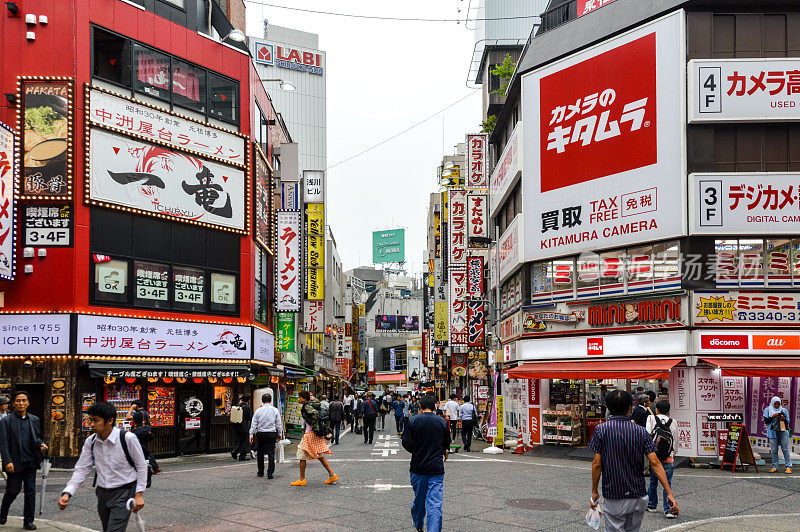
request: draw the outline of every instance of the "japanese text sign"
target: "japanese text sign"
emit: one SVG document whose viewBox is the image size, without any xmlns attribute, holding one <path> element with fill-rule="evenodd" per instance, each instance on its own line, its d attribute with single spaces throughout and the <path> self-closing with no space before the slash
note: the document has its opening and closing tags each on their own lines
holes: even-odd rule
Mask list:
<svg viewBox="0 0 800 532">
<path fill-rule="evenodd" d="M 124 318 L 88 315 L 79 315 L 77 330 L 77 354 L 84 355 L 149 356 L 183 358 L 238 359 L 251 359 L 251 333 L 249 327 L 189 322 Z"/>
<path fill-rule="evenodd" d="M 469 256 L 466 263 L 467 273 L 467 294 L 471 297 L 481 297 L 484 291 L 484 257 L 480 256 Z"/>
<path fill-rule="evenodd" d="M 253 359 L 265 362 L 275 362 L 275 337 L 272 333 L 263 330 L 257 327 L 253 327 L 254 339 L 254 350 Z"/>
<path fill-rule="evenodd" d="M 245 232 L 247 216 L 245 205 L 245 172 L 241 169 L 206 160 L 96 128 L 90 131 L 89 163 L 90 167 L 89 202 L 95 204 L 109 203 L 147 214 Z"/>
<path fill-rule="evenodd" d="M 276 304 L 278 312 L 300 312 L 300 288 L 301 276 L 300 253 L 300 213 L 296 211 L 279 211 L 277 215 L 276 262 Z"/>
<path fill-rule="evenodd" d="M 488 146 L 488 134 L 468 134 L 466 138 L 467 160 L 467 182 L 467 187 L 483 188 L 488 188 L 487 156 Z"/>
<path fill-rule="evenodd" d="M 689 62 L 688 117 L 690 123 L 735 121 L 739 122 L 772 121 L 800 121 L 800 59 L 766 58 L 750 59 L 733 59 L 693 60 Z"/>
<path fill-rule="evenodd" d="M 449 319 L 450 323 L 449 346 L 467 346 L 467 320 L 466 297 L 466 272 L 465 267 L 461 267 L 451 267 L 449 270 L 449 278 L 448 283 L 450 291 L 449 305 L 450 311 Z"/>
<path fill-rule="evenodd" d="M 464 189 L 451 189 L 449 195 L 449 214 L 450 218 L 449 227 L 449 239 L 450 257 L 449 266 L 460 266 L 464 265 L 467 254 L 467 197 Z"/>
<path fill-rule="evenodd" d="M 577 16 L 580 17 L 589 13 L 614 1 L 615 0 L 577 0 Z"/>
<path fill-rule="evenodd" d="M 469 248 L 485 248 L 488 244 L 484 242 L 475 242 L 474 240 L 480 238 L 485 239 L 490 238 L 489 232 L 488 213 L 488 195 L 470 194 L 467 197 L 468 242 Z"/>
<path fill-rule="evenodd" d="M 304 309 L 304 316 L 303 325 L 306 333 L 324 333 L 324 300 L 314 301 L 305 300 L 303 303 Z"/>
<path fill-rule="evenodd" d="M 490 189 L 491 213 L 493 217 L 502 204 L 502 201 L 509 191 L 517 175 L 523 168 L 524 159 L 523 156 L 523 122 L 518 122 L 515 127 L 514 130 L 496 164 L 490 179 Z"/>
<path fill-rule="evenodd" d="M 714 325 L 725 326 L 735 325 L 764 326 L 798 326 L 800 322 L 800 294 L 773 292 L 749 292 L 732 291 L 723 293 L 711 292 L 692 292 L 694 324 L 708 326 Z M 780 258 L 770 259 L 776 261 Z"/>
<path fill-rule="evenodd" d="M 500 238 L 498 258 L 499 280 L 501 282 L 505 280 L 521 262 L 521 252 L 520 248 L 521 244 L 520 229 L 521 224 L 520 222 L 523 218 L 523 214 L 519 213 L 509 225 L 506 230 Z"/>
<path fill-rule="evenodd" d="M 467 342 L 469 347 L 484 347 L 485 343 L 486 329 L 486 320 L 485 303 L 482 301 L 467 301 L 467 324 L 468 340 Z"/>
<path fill-rule="evenodd" d="M 15 136 L 11 129 L 0 122 L 0 278 L 13 280 L 15 261 L 16 204 L 14 196 L 14 187 L 16 170 L 15 151 Z"/>
<path fill-rule="evenodd" d="M 682 99 L 684 13 L 678 12 L 523 76 L 522 83 L 527 152 L 524 161 L 523 204 L 525 208 L 525 260 L 555 257 L 601 247 L 619 246 L 685 235 L 685 181 L 683 173 L 685 119 L 681 111 L 685 108 Z"/>
<path fill-rule="evenodd" d="M 324 203 L 324 171 L 311 171 L 307 170 L 303 172 L 304 192 L 304 203 Z"/>
<path fill-rule="evenodd" d="M 277 312 L 277 343 L 276 350 L 279 352 L 288 352 L 290 353 L 295 351 L 295 320 L 296 314 L 289 312 Z"/>
<path fill-rule="evenodd" d="M 254 228 L 255 232 L 254 237 L 261 245 L 268 249 L 272 249 L 273 242 L 272 237 L 272 230 L 274 223 L 272 219 L 273 189 L 270 173 L 265 159 L 260 149 L 256 148 L 254 150 L 255 157 L 254 166 L 255 196 L 254 200 L 255 208 L 255 221 Z"/>
</svg>

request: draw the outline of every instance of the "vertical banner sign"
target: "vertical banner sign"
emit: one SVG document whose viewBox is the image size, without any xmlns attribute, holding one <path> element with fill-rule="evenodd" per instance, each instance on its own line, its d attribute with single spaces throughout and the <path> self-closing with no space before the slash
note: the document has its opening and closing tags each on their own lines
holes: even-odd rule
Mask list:
<svg viewBox="0 0 800 532">
<path fill-rule="evenodd" d="M 450 267 L 459 266 L 463 266 L 465 262 L 467 253 L 467 197 L 465 191 L 461 189 L 451 189 L 449 196 L 449 220 L 448 225 L 450 233 L 449 239 L 450 247 Z"/>
<path fill-rule="evenodd" d="M 485 239 L 489 237 L 489 233 L 488 212 L 487 208 L 488 204 L 488 196 L 484 194 L 468 194 L 467 199 L 468 235 L 468 246 L 471 248 L 484 248 L 488 247 L 488 242 L 484 242 L 478 243 L 473 240 L 480 238 Z"/>
<path fill-rule="evenodd" d="M 300 210 L 299 197 L 299 184 L 296 182 L 284 182 L 281 183 L 281 209 L 286 210 Z"/>
<path fill-rule="evenodd" d="M 488 188 L 488 176 L 486 168 L 488 138 L 488 134 L 469 134 L 467 137 L 467 187 Z"/>
<path fill-rule="evenodd" d="M 274 225 L 271 218 L 272 208 L 272 201 L 273 196 L 271 178 L 265 158 L 260 149 L 256 146 L 254 150 L 255 166 L 254 164 L 255 174 L 255 239 L 263 246 L 268 249 L 271 249 L 273 240 L 271 234 L 271 230 Z"/>
<path fill-rule="evenodd" d="M 435 306 L 435 326 L 434 345 L 441 347 L 448 345 L 448 303 L 445 301 L 436 301 Z"/>
<path fill-rule="evenodd" d="M 306 217 L 307 223 L 306 227 L 307 239 L 307 274 L 306 297 L 310 300 L 324 300 L 324 260 L 325 254 L 324 249 L 325 235 L 324 212 L 324 203 L 308 203 L 306 207 Z"/>
<path fill-rule="evenodd" d="M 469 347 L 485 347 L 485 303 L 481 301 L 467 301 L 467 327 L 468 337 L 467 342 Z"/>
<path fill-rule="evenodd" d="M 471 297 L 480 297 L 484 292 L 484 257 L 480 256 L 469 256 L 467 259 L 466 268 L 467 273 L 466 288 L 467 294 Z"/>
<path fill-rule="evenodd" d="M 278 312 L 300 312 L 300 284 L 301 280 L 300 253 L 300 228 L 301 216 L 299 211 L 278 211 L 277 216 L 277 224 L 276 247 L 277 254 L 276 267 L 276 307 Z"/>
<path fill-rule="evenodd" d="M 14 192 L 14 185 L 16 165 L 15 156 L 15 136 L 11 129 L 4 124 L 0 122 L 0 278 L 13 280 L 14 276 L 16 235 L 15 231 L 16 223 L 16 216 Z"/>
<path fill-rule="evenodd" d="M 441 214 L 438 210 L 434 214 L 434 238 L 435 244 L 434 248 L 435 259 L 441 259 L 442 244 L 441 237 L 442 237 L 441 228 Z"/>
<path fill-rule="evenodd" d="M 304 314 L 303 325 L 306 333 L 324 333 L 324 301 L 309 301 L 307 300 L 303 302 Z"/>
<path fill-rule="evenodd" d="M 449 269 L 450 309 L 450 325 L 449 344 L 451 347 L 456 346 L 467 346 L 467 316 L 465 300 L 466 300 L 466 271 L 464 267 L 458 267 Z"/>
<path fill-rule="evenodd" d="M 311 171 L 307 170 L 303 172 L 304 188 L 304 203 L 324 203 L 324 171 Z"/>
<path fill-rule="evenodd" d="M 296 314 L 291 312 L 277 312 L 277 341 L 276 350 L 280 352 L 293 352 L 296 350 L 295 341 L 295 318 Z"/>
<path fill-rule="evenodd" d="M 18 182 L 18 199 L 53 199 L 70 200 L 72 196 L 73 126 L 73 81 L 65 78 L 23 78 L 19 78 L 17 101 L 19 119 L 17 130 L 21 132 L 22 137 L 17 164 L 21 174 Z"/>
</svg>

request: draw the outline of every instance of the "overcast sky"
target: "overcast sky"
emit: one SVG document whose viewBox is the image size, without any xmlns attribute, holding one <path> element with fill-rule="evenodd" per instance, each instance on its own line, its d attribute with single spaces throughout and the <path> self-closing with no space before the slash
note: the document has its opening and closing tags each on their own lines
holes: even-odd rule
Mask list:
<svg viewBox="0 0 800 532">
<path fill-rule="evenodd" d="M 423 252 L 426 246 L 425 226 L 429 192 L 437 191 L 436 169 L 443 155 L 453 153 L 455 144 L 464 141 L 464 134 L 479 130 L 481 101 L 480 93 L 465 86 L 474 40 L 474 32 L 455 22 L 413 22 L 366 20 L 297 12 L 247 2 L 248 35 L 263 35 L 263 17 L 271 24 L 293 28 L 318 34 L 321 49 L 327 53 L 327 146 L 329 167 L 409 127 L 473 92 L 467 99 L 418 127 L 368 153 L 328 170 L 328 223 L 332 228 L 345 269 L 371 264 L 372 230 L 405 227 L 406 231 L 406 265 L 417 275 L 421 270 Z M 463 15 L 469 0 L 407 0 L 400 2 L 353 0 L 263 0 L 271 4 L 319 10 L 367 15 L 413 18 L 455 18 Z"/>
</svg>

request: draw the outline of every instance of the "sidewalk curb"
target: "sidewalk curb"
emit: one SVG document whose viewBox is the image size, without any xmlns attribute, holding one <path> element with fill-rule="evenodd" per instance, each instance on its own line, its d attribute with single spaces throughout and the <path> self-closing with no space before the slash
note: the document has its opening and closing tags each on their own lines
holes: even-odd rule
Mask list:
<svg viewBox="0 0 800 532">
<path fill-rule="evenodd" d="M 57 522 L 44 519 L 35 519 L 34 522 L 40 531 L 47 532 L 52 531 L 75 532 L 99 532 L 97 530 L 62 522 Z M 16 516 L 8 516 L 7 524 L 2 528 L 9 531 L 24 530 L 23 525 L 23 518 Z"/>
</svg>

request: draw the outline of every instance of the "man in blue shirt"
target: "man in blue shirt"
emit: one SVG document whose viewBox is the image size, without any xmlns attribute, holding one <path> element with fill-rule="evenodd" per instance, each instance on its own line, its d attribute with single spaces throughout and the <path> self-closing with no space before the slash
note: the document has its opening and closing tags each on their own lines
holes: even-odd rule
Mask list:
<svg viewBox="0 0 800 532">
<path fill-rule="evenodd" d="M 398 394 L 397 396 L 396 394 L 395 399 L 392 403 L 392 408 L 394 412 L 394 416 L 396 421 L 397 434 L 402 434 L 403 430 L 404 412 L 405 407 L 405 403 Z"/>
<path fill-rule="evenodd" d="M 606 396 L 606 405 L 610 413 L 609 419 L 596 428 L 588 448 L 595 452 L 592 467 L 592 507 L 596 506 L 599 498 L 598 485 L 601 475 L 604 501 L 603 510 L 606 532 L 639 532 L 648 501 L 648 497 L 641 465 L 641 456 L 646 455 L 653 472 L 663 486 L 672 513 L 678 516 L 678 506 L 661 463 L 656 454 L 656 448 L 651 437 L 643 427 L 631 422 L 629 417 L 632 405 L 631 393 L 621 390 L 614 390 Z"/>
<path fill-rule="evenodd" d="M 444 462 L 447 458 L 451 441 L 447 425 L 443 419 L 433 413 L 436 405 L 435 397 L 425 396 L 420 401 L 420 414 L 412 418 L 402 432 L 402 446 L 412 454 L 410 465 L 410 477 L 415 496 L 411 509 L 411 513 L 415 528 L 422 532 L 427 513 L 427 532 L 442 532 Z"/>
</svg>

